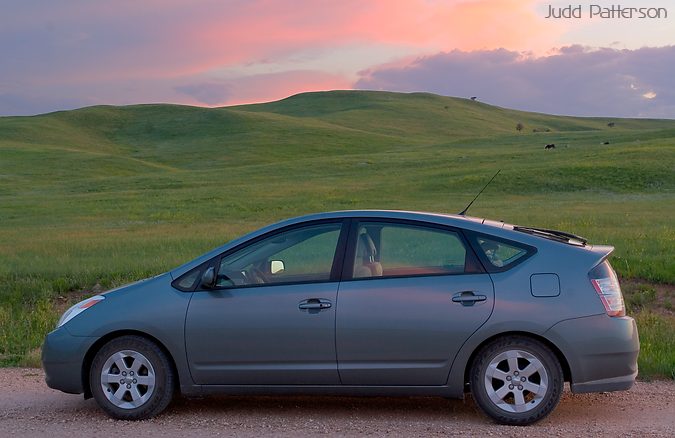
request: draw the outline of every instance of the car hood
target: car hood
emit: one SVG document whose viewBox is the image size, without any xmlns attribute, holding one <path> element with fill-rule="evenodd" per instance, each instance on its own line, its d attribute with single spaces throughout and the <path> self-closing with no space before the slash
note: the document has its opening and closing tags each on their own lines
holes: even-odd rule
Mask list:
<svg viewBox="0 0 675 438">
<path fill-rule="evenodd" d="M 101 293 L 96 295 L 110 296 L 125 292 L 130 292 L 139 288 L 143 286 L 147 283 L 155 280 L 159 280 L 163 277 L 169 276 L 169 273 L 162 273 L 157 275 L 143 279 L 117 287 Z"/>
</svg>

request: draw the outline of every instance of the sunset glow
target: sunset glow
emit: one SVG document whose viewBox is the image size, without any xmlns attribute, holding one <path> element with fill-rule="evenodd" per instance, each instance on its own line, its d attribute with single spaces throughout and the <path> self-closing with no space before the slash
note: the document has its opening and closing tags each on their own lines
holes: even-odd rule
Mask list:
<svg viewBox="0 0 675 438">
<path fill-rule="evenodd" d="M 373 73 L 411 66 L 421 67 L 420 59 L 436 59 L 440 55 L 453 53 L 456 61 L 460 54 L 487 54 L 500 50 L 518 54 L 518 60 L 540 59 L 543 64 L 576 56 L 565 49 L 571 46 L 635 51 L 646 45 L 656 49 L 675 44 L 675 29 L 672 18 L 647 21 L 600 22 L 587 19 L 545 19 L 548 7 L 565 3 L 536 0 L 346 0 L 342 1 L 204 0 L 197 1 L 177 0 L 136 2 L 124 0 L 115 2 L 85 2 L 77 6 L 44 1 L 20 3 L 7 6 L 0 21 L 0 71 L 0 115 L 31 113 L 96 104 L 126 104 L 152 101 L 217 106 L 273 100 L 304 91 L 359 88 L 377 76 Z M 641 96 L 655 103 L 668 96 L 657 80 L 642 78 L 638 71 L 618 72 L 641 83 Z M 417 91 L 443 92 L 422 82 L 411 85 Z M 673 104 L 657 110 L 668 114 Z M 647 25 L 652 30 L 635 35 Z M 425 63 L 425 68 L 437 68 Z"/>
</svg>

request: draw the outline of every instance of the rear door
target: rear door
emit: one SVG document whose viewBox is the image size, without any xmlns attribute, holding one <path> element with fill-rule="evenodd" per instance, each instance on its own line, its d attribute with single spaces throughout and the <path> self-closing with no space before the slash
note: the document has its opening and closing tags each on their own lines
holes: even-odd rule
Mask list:
<svg viewBox="0 0 675 438">
<path fill-rule="evenodd" d="M 345 269 L 338 293 L 338 309 L 336 325 L 338 368 L 342 384 L 352 385 L 445 385 L 454 357 L 465 340 L 487 320 L 491 313 L 494 301 L 493 284 L 459 231 L 418 222 L 364 220 L 353 224 L 345 260 Z"/>
</svg>

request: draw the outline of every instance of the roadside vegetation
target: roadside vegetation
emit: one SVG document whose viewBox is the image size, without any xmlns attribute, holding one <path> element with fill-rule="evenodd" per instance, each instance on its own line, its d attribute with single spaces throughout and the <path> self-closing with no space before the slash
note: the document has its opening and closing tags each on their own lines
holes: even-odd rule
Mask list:
<svg viewBox="0 0 675 438">
<path fill-rule="evenodd" d="M 459 213 L 497 169 L 503 170 L 468 213 L 518 224 L 560 229 L 585 236 L 593 243 L 616 246 L 611 262 L 622 278 L 629 312 L 637 317 L 642 344 L 640 371 L 642 378 L 675 377 L 675 319 L 673 315 L 675 272 L 675 121 L 561 117 L 507 110 L 472 101 L 431 95 L 372 92 L 307 93 L 267 104 L 211 109 L 166 105 L 96 107 L 37 116 L 0 118 L 0 365 L 39 364 L 39 348 L 45 333 L 52 329 L 62 311 L 85 296 L 170 269 L 238 235 L 283 218 L 316 211 L 363 208 L 409 209 Z"/>
<path fill-rule="evenodd" d="M 675 286 L 671 284 L 656 284 L 633 280 L 627 280 L 622 284 L 627 313 L 635 318 L 639 329 L 641 348 L 639 366 L 640 377 L 646 380 L 661 378 L 675 379 L 675 311 L 672 300 L 675 296 Z"/>
</svg>

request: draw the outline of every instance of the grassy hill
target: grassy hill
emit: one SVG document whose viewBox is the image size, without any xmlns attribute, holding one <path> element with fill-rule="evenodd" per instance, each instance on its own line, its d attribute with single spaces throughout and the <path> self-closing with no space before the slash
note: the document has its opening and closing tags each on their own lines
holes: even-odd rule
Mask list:
<svg viewBox="0 0 675 438">
<path fill-rule="evenodd" d="M 563 229 L 589 237 L 592 242 L 616 245 L 613 264 L 625 279 L 675 285 L 675 120 L 656 120 L 563 117 L 509 110 L 478 102 L 423 93 L 404 94 L 383 92 L 336 91 L 301 94 L 276 102 L 211 109 L 172 105 L 101 106 L 29 117 L 0 117 L 0 363 L 16 363 L 37 346 L 65 306 L 87 290 L 109 287 L 166 270 L 240 234 L 279 219 L 309 212 L 357 208 L 388 208 L 459 212 L 498 168 L 503 171 L 472 208 L 470 214 L 522 224 Z M 658 293 L 654 301 L 669 303 L 671 292 Z M 556 143 L 556 150 L 543 150 L 547 143 Z"/>
</svg>

